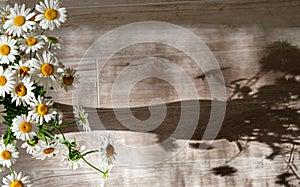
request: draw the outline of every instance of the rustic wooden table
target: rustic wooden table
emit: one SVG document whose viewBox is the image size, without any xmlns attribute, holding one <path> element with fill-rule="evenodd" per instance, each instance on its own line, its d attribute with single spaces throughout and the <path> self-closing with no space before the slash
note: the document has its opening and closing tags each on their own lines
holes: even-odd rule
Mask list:
<svg viewBox="0 0 300 187">
<path fill-rule="evenodd" d="M 64 112 L 70 119 L 71 105 L 82 104 L 89 110 L 93 132 L 89 133 L 78 132 L 77 127 L 73 129 L 65 129 L 68 137 L 80 136 L 79 142 L 89 142 L 90 148 L 97 148 L 97 142 L 92 138 L 104 133 L 105 128 L 116 135 L 119 164 L 113 168 L 111 175 L 107 181 L 107 186 L 176 186 L 180 187 L 217 186 L 271 186 L 290 185 L 299 186 L 300 161 L 299 152 L 299 101 L 286 100 L 286 94 L 290 96 L 300 96 L 299 82 L 277 81 L 284 73 L 269 72 L 260 77 L 262 69 L 261 63 L 279 60 L 299 64 L 300 28 L 300 0 L 188 0 L 184 1 L 170 0 L 103 0 L 99 1 L 91 0 L 62 0 L 63 4 L 68 10 L 68 20 L 56 34 L 61 35 L 64 41 L 64 49 L 56 51 L 64 65 L 76 68 L 81 76 L 81 82 L 73 93 L 58 92 L 58 94 L 50 93 L 58 104 L 58 108 Z M 100 68 L 97 54 L 109 54 L 115 49 L 92 48 L 95 41 L 103 35 L 122 26 L 142 21 L 156 21 L 174 24 L 190 31 L 203 41 L 207 47 L 197 52 L 197 47 L 185 51 L 160 43 L 136 43 L 117 52 Z M 205 74 L 213 76 L 213 71 L 209 72 L 199 69 L 187 54 L 206 52 L 208 48 L 220 66 L 225 82 L 227 108 L 223 125 L 216 139 L 206 151 L 199 149 L 208 141 L 201 141 L 210 114 L 211 102 L 215 100 L 212 96 Z M 18 168 L 32 175 L 34 186 L 98 186 L 97 173 L 86 167 L 75 172 L 65 169 L 62 163 L 57 162 L 58 157 L 41 162 L 25 157 L 23 161 L 18 161 Z M 155 98 L 161 98 L 167 109 L 166 116 L 160 126 L 148 133 L 131 130 L 124 126 L 116 116 L 112 108 L 130 108 L 136 119 L 145 120 L 151 116 L 148 107 Z M 171 135 L 178 125 L 181 109 L 192 113 L 193 107 L 182 108 L 180 101 L 189 102 L 190 106 L 198 105 L 200 100 L 200 110 L 199 121 L 191 136 L 186 135 L 188 128 L 175 135 Z M 128 103 L 123 102 L 128 96 L 127 87 L 120 87 L 114 92 L 116 100 L 112 102 L 112 90 L 116 79 L 126 67 L 125 77 L 129 78 L 140 77 L 147 69 L 151 76 L 139 81 L 130 91 Z M 191 84 L 181 84 L 177 77 L 188 76 Z M 95 57 L 85 60 L 88 47 L 95 52 Z M 37 1 L 13 0 L 9 3 L 24 2 L 30 6 Z M 108 44 L 118 43 L 125 38 L 111 38 Z M 178 67 L 173 69 L 165 66 L 166 60 Z M 159 111 L 164 106 L 153 102 L 156 107 L 152 112 Z M 197 90 L 195 95 L 183 94 L 192 89 Z M 133 147 L 140 147 L 142 151 L 130 152 Z M 212 86 L 216 87 L 221 84 L 215 78 Z M 151 145 L 159 145 L 157 149 L 146 148 Z M 130 149 L 126 150 L 122 145 L 130 145 Z M 166 31 L 157 30 L 157 36 Z M 158 75 L 164 75 L 165 80 L 160 79 Z M 94 163 L 98 162 L 97 158 L 92 157 Z M 148 61 L 137 61 L 148 57 Z M 179 84 L 169 85 L 173 81 Z M 99 119 L 103 125 L 99 127 Z M 123 85 L 130 84 L 125 81 Z"/>
</svg>

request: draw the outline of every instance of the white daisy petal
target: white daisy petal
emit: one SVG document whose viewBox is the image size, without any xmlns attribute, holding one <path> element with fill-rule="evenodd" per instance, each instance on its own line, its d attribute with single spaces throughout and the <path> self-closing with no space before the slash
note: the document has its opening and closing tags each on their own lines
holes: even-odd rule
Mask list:
<svg viewBox="0 0 300 187">
<path fill-rule="evenodd" d="M 36 9 L 40 14 L 36 16 L 35 21 L 40 21 L 40 26 L 44 29 L 54 30 L 55 28 L 59 28 L 61 23 L 64 23 L 66 20 L 66 9 L 64 8 L 60 8 L 60 1 L 58 0 L 44 0 L 42 3 L 42 1 L 38 4 L 36 5 Z"/>
<path fill-rule="evenodd" d="M 80 106 L 73 106 L 73 113 L 75 117 L 76 123 L 81 126 L 82 126 L 84 131 L 91 131 L 91 130 L 88 118 L 88 113 L 86 113 L 84 109 Z"/>
<path fill-rule="evenodd" d="M 2 181 L 4 185 L 1 186 L 4 187 L 10 187 L 15 186 L 30 187 L 32 186 L 30 180 L 29 181 L 29 176 L 24 176 L 22 172 L 19 173 L 15 172 L 13 173 L 8 175 L 2 179 Z"/>
<path fill-rule="evenodd" d="M 8 20 L 8 21 L 5 22 L 3 26 L 6 31 L 10 34 L 14 36 L 21 37 L 27 30 L 28 29 L 32 30 L 32 25 L 34 25 L 36 23 L 29 20 L 36 14 L 34 12 L 30 13 L 29 14 L 30 10 L 29 8 L 27 9 L 25 8 L 25 4 L 21 5 L 15 4 L 14 8 L 10 8 L 10 15 L 7 16 Z"/>
<path fill-rule="evenodd" d="M 0 144 L 0 164 L 8 168 L 14 164 L 15 164 L 17 157 L 18 159 L 19 151 L 18 153 L 14 145 L 8 144 L 9 145 Z"/>
</svg>

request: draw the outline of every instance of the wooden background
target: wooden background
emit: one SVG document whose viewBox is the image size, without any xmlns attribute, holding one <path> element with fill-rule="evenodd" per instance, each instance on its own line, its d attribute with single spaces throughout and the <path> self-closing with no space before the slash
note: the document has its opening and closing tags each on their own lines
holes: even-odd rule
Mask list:
<svg viewBox="0 0 300 187">
<path fill-rule="evenodd" d="M 61 35 L 64 41 L 64 49 L 56 52 L 64 65 L 76 68 L 81 76 L 81 82 L 77 90 L 72 93 L 51 93 L 57 103 L 66 105 L 57 105 L 67 115 L 71 110 L 70 106 L 79 103 L 88 108 L 94 133 L 79 133 L 77 128 L 68 130 L 68 137 L 81 135 L 80 142 L 90 142 L 90 148 L 97 148 L 97 142 L 88 140 L 103 134 L 103 127 L 99 127 L 99 119 L 107 129 L 116 135 L 118 155 L 120 160 L 136 160 L 137 165 L 118 165 L 113 169 L 106 186 L 196 186 L 280 186 L 279 181 L 283 184 L 300 185 L 296 175 L 287 178 L 288 182 L 284 183 L 280 175 L 287 172 L 291 172 L 285 160 L 289 160 L 292 147 L 295 146 L 293 164 L 299 167 L 300 161 L 298 145 L 294 142 L 299 142 L 299 128 L 295 130 L 293 136 L 290 131 L 280 133 L 281 128 L 273 127 L 262 127 L 266 132 L 259 138 L 245 130 L 239 131 L 239 127 L 247 124 L 249 120 L 243 115 L 250 112 L 260 122 L 248 127 L 253 130 L 268 123 L 273 124 L 269 119 L 262 117 L 268 110 L 256 110 L 257 104 L 246 100 L 239 102 L 228 102 L 224 124 L 217 138 L 209 150 L 203 151 L 198 146 L 206 143 L 200 140 L 209 115 L 211 95 L 206 80 L 196 78 L 205 73 L 194 65 L 192 60 L 181 51 L 170 46 L 154 43 L 136 44 L 120 51 L 111 58 L 104 68 L 100 71 L 95 60 L 80 62 L 86 51 L 99 38 L 106 33 L 126 24 L 143 21 L 160 21 L 175 24 L 185 28 L 197 35 L 209 48 L 222 68 L 226 84 L 241 78 L 250 78 L 260 71 L 259 61 L 268 53 L 267 47 L 277 41 L 286 41 L 292 45 L 300 46 L 300 0 L 223 0 L 211 1 L 207 0 L 191 1 L 161 0 L 129 0 L 125 1 L 95 0 L 62 0 L 63 4 L 68 10 L 68 20 L 59 31 L 52 33 Z M 112 107 L 111 92 L 115 79 L 124 68 L 132 68 L 130 72 L 138 74 L 137 68 L 128 65 L 135 61 L 149 56 L 164 58 L 182 68 L 192 81 L 192 85 L 182 85 L 175 89 L 168 82 L 155 78 L 142 79 L 131 91 L 128 106 L 116 101 Z M 42 162 L 25 157 L 22 161 L 18 160 L 17 168 L 31 175 L 35 186 L 98 186 L 97 173 L 87 167 L 75 172 L 66 170 L 61 163 L 57 162 L 58 157 Z M 136 132 L 130 131 L 120 123 L 114 114 L 112 108 L 132 107 L 132 111 L 138 119 L 144 120 L 149 117 L 148 107 L 156 97 L 167 103 L 168 113 L 160 127 L 150 133 Z M 192 140 L 188 141 L 183 132 L 165 144 L 159 143 L 169 137 L 178 124 L 180 101 L 202 102 L 199 123 Z M 252 88 L 253 93 L 263 86 L 273 83 L 278 74 L 271 73 L 262 77 Z M 121 148 L 123 144 L 145 148 L 150 145 L 158 145 L 162 148 L 136 154 Z M 291 134 L 292 141 L 286 142 L 268 137 L 268 132 L 278 133 L 278 136 Z M 175 70 L 164 69 L 167 80 L 173 80 L 182 74 Z M 197 93 L 195 97 L 179 97 L 179 93 L 196 87 Z M 163 62 L 157 62 L 154 67 L 144 63 L 140 68 L 155 72 L 158 68 L 162 67 Z M 126 97 L 124 90 L 118 90 L 117 97 L 121 99 Z M 282 148 L 271 159 L 267 159 L 277 147 Z M 20 2 L 32 5 L 38 1 L 13 1 L 9 3 Z M 165 158 L 165 153 L 171 155 L 167 161 L 156 162 Z M 233 90 L 227 87 L 228 101 Z M 219 175 L 214 172 L 219 166 L 230 166 L 218 169 Z M 300 118 L 296 118 L 296 128 Z M 274 89 L 270 96 L 278 91 Z M 98 158 L 92 158 L 96 164 Z"/>
</svg>

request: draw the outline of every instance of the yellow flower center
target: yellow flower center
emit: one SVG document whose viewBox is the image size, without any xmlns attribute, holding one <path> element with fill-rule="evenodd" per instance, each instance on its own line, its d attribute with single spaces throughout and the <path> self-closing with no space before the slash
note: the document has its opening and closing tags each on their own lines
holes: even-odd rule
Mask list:
<svg viewBox="0 0 300 187">
<path fill-rule="evenodd" d="M 49 76 L 53 74 L 53 70 L 54 70 L 52 65 L 48 63 L 46 63 L 42 65 L 41 69 L 41 73 L 45 76 Z"/>
<path fill-rule="evenodd" d="M 27 88 L 22 84 L 21 84 L 15 87 L 15 93 L 19 96 L 21 97 L 26 95 L 27 93 Z"/>
<path fill-rule="evenodd" d="M 63 82 L 65 85 L 69 85 L 68 86 L 73 84 L 74 78 L 72 75 L 68 74 L 64 76 L 63 78 Z"/>
<path fill-rule="evenodd" d="M 112 157 L 115 151 L 114 147 L 110 144 L 108 144 L 106 148 L 106 154 L 107 158 L 108 158 Z"/>
<path fill-rule="evenodd" d="M 28 74 L 29 70 L 29 68 L 25 66 L 23 66 L 19 69 L 18 70 L 18 74 L 26 76 Z"/>
<path fill-rule="evenodd" d="M 53 9 L 47 9 L 44 14 L 45 18 L 48 20 L 53 20 L 57 18 L 57 11 Z"/>
<path fill-rule="evenodd" d="M 16 16 L 14 19 L 14 25 L 17 26 L 22 26 L 25 22 L 25 17 L 21 16 Z"/>
<path fill-rule="evenodd" d="M 11 153 L 9 151 L 5 150 L 3 152 L 2 150 L 1 157 L 3 160 L 9 160 L 11 157 Z"/>
<path fill-rule="evenodd" d="M 0 86 L 4 86 L 6 84 L 7 80 L 5 76 L 0 76 Z"/>
<path fill-rule="evenodd" d="M 48 148 L 44 150 L 43 149 L 44 154 L 50 154 L 54 152 L 56 150 L 53 148 Z"/>
<path fill-rule="evenodd" d="M 0 53 L 3 55 L 8 55 L 10 52 L 10 47 L 8 45 L 4 44 L 0 46 Z"/>
<path fill-rule="evenodd" d="M 43 104 L 39 104 L 37 108 L 37 112 L 38 114 L 43 116 L 44 115 L 48 113 L 49 109 L 48 109 L 47 105 Z"/>
<path fill-rule="evenodd" d="M 21 181 L 17 180 L 14 180 L 10 185 L 10 187 L 24 187 L 24 185 Z"/>
<path fill-rule="evenodd" d="M 22 122 L 19 127 L 21 132 L 23 133 L 27 133 L 31 131 L 32 126 L 31 125 L 29 122 Z"/>
<path fill-rule="evenodd" d="M 37 43 L 37 39 L 33 37 L 30 37 L 26 39 L 26 42 L 28 46 L 32 46 L 36 44 Z"/>
</svg>

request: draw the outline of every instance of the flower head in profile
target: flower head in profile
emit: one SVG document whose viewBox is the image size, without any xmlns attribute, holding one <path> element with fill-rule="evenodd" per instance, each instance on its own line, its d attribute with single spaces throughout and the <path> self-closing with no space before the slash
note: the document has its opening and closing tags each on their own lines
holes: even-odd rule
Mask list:
<svg viewBox="0 0 300 187">
<path fill-rule="evenodd" d="M 3 28 L 4 23 L 9 19 L 7 17 L 10 13 L 10 8 L 11 8 L 9 4 L 7 4 L 7 5 L 1 8 L 0 11 L 1 20 L 0 21 L 0 30 L 2 34 L 5 34 L 5 30 Z"/>
<path fill-rule="evenodd" d="M 20 173 L 15 172 L 13 173 L 12 173 L 3 178 L 2 182 L 3 182 L 4 186 L 3 184 L 2 187 L 30 187 L 32 186 L 30 181 L 29 178 L 31 177 L 27 176 L 24 176 L 21 171 Z"/>
<path fill-rule="evenodd" d="M 62 22 L 63 24 L 66 20 L 67 15 L 65 14 L 67 13 L 66 9 L 61 7 L 61 2 L 58 0 L 43 0 L 45 1 L 40 1 L 40 3 L 36 5 L 36 9 L 40 14 L 36 16 L 35 21 L 40 21 L 40 25 L 42 29 L 46 29 L 53 30 L 56 28 L 60 28 Z"/>
<path fill-rule="evenodd" d="M 5 106 L 2 104 L 0 104 L 0 123 L 1 123 L 5 120 L 4 117 L 7 116 Z"/>
<path fill-rule="evenodd" d="M 69 151 L 68 155 L 65 155 L 65 158 L 63 160 L 65 167 L 69 169 L 76 170 L 84 166 L 85 164 L 85 163 L 81 156 L 82 154 L 85 150 L 85 146 L 80 146 L 76 143 L 72 142 L 72 149 L 70 150 Z"/>
<path fill-rule="evenodd" d="M 32 10 L 29 8 L 25 8 L 25 4 L 21 5 L 15 4 L 14 8 L 10 8 L 10 13 L 7 17 L 8 20 L 6 20 L 3 27 L 4 27 L 9 35 L 20 37 L 26 32 L 33 30 L 34 26 L 36 23 L 36 22 L 29 20 L 34 17 L 35 13 L 30 11 Z"/>
<path fill-rule="evenodd" d="M 20 50 L 24 51 L 27 55 L 28 54 L 31 52 L 35 52 L 41 49 L 43 49 L 45 43 L 41 36 L 34 33 L 29 33 L 31 34 L 25 34 L 24 37 L 19 40 L 20 46 Z"/>
<path fill-rule="evenodd" d="M 75 89 L 74 83 L 75 84 L 79 83 L 79 74 L 76 74 L 76 70 L 75 70 L 71 68 L 67 68 L 62 74 L 61 81 L 61 87 L 65 89 L 66 92 L 71 91 Z"/>
<path fill-rule="evenodd" d="M 77 124 L 82 126 L 84 131 L 91 131 L 91 130 L 88 118 L 88 113 L 86 113 L 82 106 L 73 106 L 73 113 L 75 117 L 76 123 L 77 121 Z"/>
<path fill-rule="evenodd" d="M 62 41 L 61 37 L 47 36 L 43 35 L 42 37 L 48 45 L 48 49 L 50 50 L 51 49 L 61 49 L 63 44 L 63 39 Z"/>
<path fill-rule="evenodd" d="M 17 41 L 16 40 L 11 38 L 12 37 L 7 37 L 6 35 L 2 35 L 0 38 L 0 64 L 9 64 L 11 62 L 15 62 L 13 61 L 17 58 L 15 56 L 19 54 L 18 52 L 18 48 L 16 44 Z"/>
<path fill-rule="evenodd" d="M 36 136 L 37 126 L 37 125 L 33 120 L 30 115 L 27 115 L 23 114 L 19 116 L 16 116 L 13 120 L 12 125 L 12 130 L 14 134 L 17 139 L 21 139 L 22 141 L 26 141 L 31 139 L 35 137 Z"/>
<path fill-rule="evenodd" d="M 42 140 L 36 136 L 32 137 L 34 138 L 28 140 L 21 145 L 22 148 L 26 148 L 26 152 L 29 154 L 34 155 L 34 153 L 36 153 L 39 149 L 40 151 L 41 145 Z"/>
<path fill-rule="evenodd" d="M 110 134 L 103 137 L 102 138 L 100 146 L 99 153 L 101 159 L 105 164 L 112 165 L 115 163 L 116 159 L 116 155 L 117 155 L 115 150 L 113 138 L 112 134 Z"/>
<path fill-rule="evenodd" d="M 0 144 L 0 164 L 8 168 L 13 164 L 15 164 L 17 157 L 18 159 L 19 153 L 16 149 L 12 144 L 4 145 L 5 144 Z"/>
<path fill-rule="evenodd" d="M 33 77 L 38 84 L 44 86 L 46 90 L 52 87 L 57 90 L 58 86 L 59 86 L 58 81 L 60 77 L 60 73 L 62 72 L 62 69 L 60 64 L 55 56 L 51 53 L 44 51 L 42 56 L 41 56 L 37 54 L 37 59 L 33 57 L 30 61 L 31 66 L 32 64 L 32 71 L 30 71 L 30 73 L 36 75 Z"/>
<path fill-rule="evenodd" d="M 31 81 L 29 77 L 23 77 L 25 78 L 19 77 L 18 77 L 14 86 L 14 90 L 11 93 L 12 98 L 12 102 L 16 101 L 16 106 L 23 104 L 23 106 L 27 106 L 34 97 L 35 97 L 33 91 L 34 87 L 34 83 L 32 82 Z"/>
<path fill-rule="evenodd" d="M 38 149 L 34 154 L 33 152 L 33 157 L 37 159 L 43 160 L 47 158 L 55 156 L 63 149 L 63 145 L 60 142 L 60 138 L 56 137 L 54 137 L 54 140 L 48 140 L 47 142 L 43 140 L 42 140 L 40 145 L 40 149 Z"/>
<path fill-rule="evenodd" d="M 31 106 L 31 110 L 29 111 L 29 115 L 31 115 L 33 119 L 35 119 L 37 123 L 42 124 L 45 122 L 49 122 L 53 119 L 55 119 L 55 115 L 58 113 L 56 111 L 53 107 L 52 109 L 53 101 L 47 99 L 40 96 L 38 96 L 38 98 L 31 101 L 30 106 Z"/>
<path fill-rule="evenodd" d="M 4 71 L 2 66 L 0 66 L 0 96 L 6 97 L 5 96 L 5 94 L 10 94 L 12 90 L 13 92 L 15 81 L 15 79 L 13 71 L 9 68 L 8 68 L 5 70 Z"/>
</svg>

